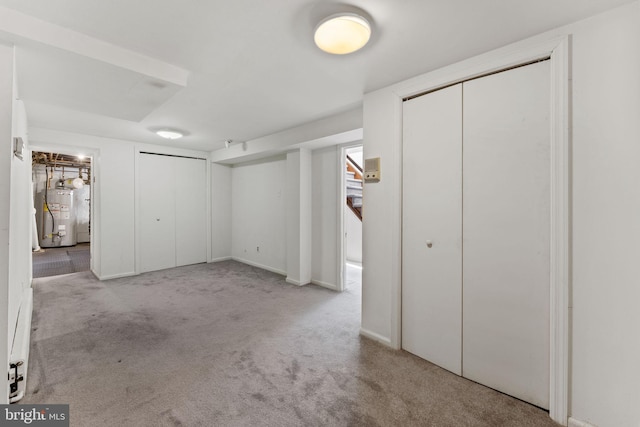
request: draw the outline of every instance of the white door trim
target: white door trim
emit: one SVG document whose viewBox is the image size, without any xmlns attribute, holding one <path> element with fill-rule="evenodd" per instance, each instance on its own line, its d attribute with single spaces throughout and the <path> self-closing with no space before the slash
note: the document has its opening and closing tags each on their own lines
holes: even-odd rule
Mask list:
<svg viewBox="0 0 640 427">
<path fill-rule="evenodd" d="M 77 155 L 82 154 L 91 158 L 91 178 L 92 178 L 90 194 L 91 201 L 90 214 L 91 227 L 90 242 L 90 271 L 101 280 L 105 279 L 101 274 L 101 260 L 98 259 L 101 253 L 98 249 L 101 243 L 101 221 L 98 213 L 101 199 L 100 184 L 100 170 L 99 163 L 100 149 L 71 145 L 66 145 L 54 143 L 40 142 L 30 142 L 29 147 L 30 152 L 39 151 L 59 153 L 69 155 Z"/>
<path fill-rule="evenodd" d="M 394 134 L 397 139 L 389 142 L 397 146 L 392 160 L 400 172 L 397 188 L 402 189 L 402 105 L 403 99 L 473 78 L 549 57 L 551 64 L 551 223 L 550 324 L 550 418 L 563 425 L 567 425 L 568 412 L 569 338 L 569 328 L 570 250 L 570 139 L 569 104 L 570 76 L 569 57 L 570 41 L 568 35 L 550 38 L 536 38 L 502 48 L 409 80 L 394 87 L 395 105 Z M 401 345 L 401 255 L 398 249 L 398 256 L 392 260 L 392 273 L 397 279 L 392 295 L 392 314 L 391 345 L 398 349 Z M 401 249 L 402 223 L 402 195 L 399 189 L 398 201 L 400 208 L 394 212 L 397 237 L 393 244 Z"/>
<path fill-rule="evenodd" d="M 342 293 L 345 288 L 345 284 L 346 268 L 345 270 L 346 257 L 345 220 L 344 222 L 345 212 L 346 189 L 344 184 L 346 179 L 346 151 L 349 146 L 337 146 L 338 160 L 338 184 L 337 193 L 339 199 L 337 205 L 337 256 L 337 290 Z"/>
</svg>

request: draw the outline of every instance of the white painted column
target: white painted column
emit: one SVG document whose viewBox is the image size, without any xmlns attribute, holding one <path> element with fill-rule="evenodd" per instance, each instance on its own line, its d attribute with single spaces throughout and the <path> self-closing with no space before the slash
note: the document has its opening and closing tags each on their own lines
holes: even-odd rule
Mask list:
<svg viewBox="0 0 640 427">
<path fill-rule="evenodd" d="M 212 232 L 211 243 L 212 247 L 211 254 L 211 261 L 220 261 L 231 258 L 231 250 L 232 234 L 231 236 L 232 222 L 231 210 L 232 202 L 232 184 L 231 173 L 232 169 L 230 166 L 212 163 L 211 168 L 211 228 Z"/>
<path fill-rule="evenodd" d="M 286 282 L 301 286 L 311 282 L 311 242 L 312 226 L 311 215 L 312 211 L 311 194 L 312 189 L 311 174 L 312 170 L 311 159 L 311 152 L 306 149 L 301 149 L 287 153 L 286 214 L 287 223 L 286 227 L 287 233 L 287 275 Z"/>
</svg>

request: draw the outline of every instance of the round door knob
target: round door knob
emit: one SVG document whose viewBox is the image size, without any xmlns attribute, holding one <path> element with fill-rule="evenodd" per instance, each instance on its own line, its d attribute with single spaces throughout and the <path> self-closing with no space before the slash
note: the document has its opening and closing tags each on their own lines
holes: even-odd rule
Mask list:
<svg viewBox="0 0 640 427">
<path fill-rule="evenodd" d="M 160 219 L 161 218 L 156 218 L 156 222 L 157 220 L 159 223 Z"/>
<path fill-rule="evenodd" d="M 432 248 L 433 244 L 432 241 L 428 240 L 426 241 L 426 245 L 428 248 Z"/>
</svg>

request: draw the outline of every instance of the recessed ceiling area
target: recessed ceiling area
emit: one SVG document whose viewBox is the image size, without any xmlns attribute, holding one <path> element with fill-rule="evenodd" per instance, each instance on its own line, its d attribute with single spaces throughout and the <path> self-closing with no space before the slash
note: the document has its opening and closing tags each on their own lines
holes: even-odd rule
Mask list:
<svg viewBox="0 0 640 427">
<path fill-rule="evenodd" d="M 629 2 L 624 0 L 540 0 L 535 2 L 448 0 L 407 0 L 400 5 L 388 0 L 354 0 L 351 6 L 365 10 L 371 18 L 372 38 L 364 49 L 348 55 L 330 55 L 317 49 L 312 38 L 317 23 L 345 6 L 330 2 L 277 0 L 258 2 L 254 0 L 181 2 L 166 0 L 139 2 L 87 0 L 0 0 L 0 6 L 85 36 L 118 49 L 155 60 L 158 66 L 177 67 L 189 74 L 185 86 L 152 78 L 143 71 L 60 51 L 56 40 L 35 44 L 15 35 L 16 29 L 0 17 L 0 39 L 16 43 L 20 94 L 25 103 L 31 126 L 204 150 L 223 149 L 225 140 L 246 141 L 272 134 L 315 120 L 359 108 L 365 93 L 473 56 Z M 148 128 L 168 127 L 186 130 L 190 134 L 176 141 L 162 140 Z"/>
</svg>

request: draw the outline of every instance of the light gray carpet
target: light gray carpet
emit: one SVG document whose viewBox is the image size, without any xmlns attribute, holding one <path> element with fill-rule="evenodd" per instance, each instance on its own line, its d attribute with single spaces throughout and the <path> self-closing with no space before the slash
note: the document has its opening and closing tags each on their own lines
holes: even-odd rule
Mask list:
<svg viewBox="0 0 640 427">
<path fill-rule="evenodd" d="M 360 298 L 358 287 L 351 286 L 342 295 L 316 286 L 297 287 L 286 284 L 281 276 L 231 261 L 214 264 L 204 264 L 145 274 L 135 277 L 99 282 L 89 272 L 35 280 L 35 303 L 29 378 L 24 403 L 70 403 L 71 425 L 80 426 L 535 426 L 555 426 L 544 411 L 454 375 L 405 352 L 395 351 L 359 336 Z"/>
</svg>

